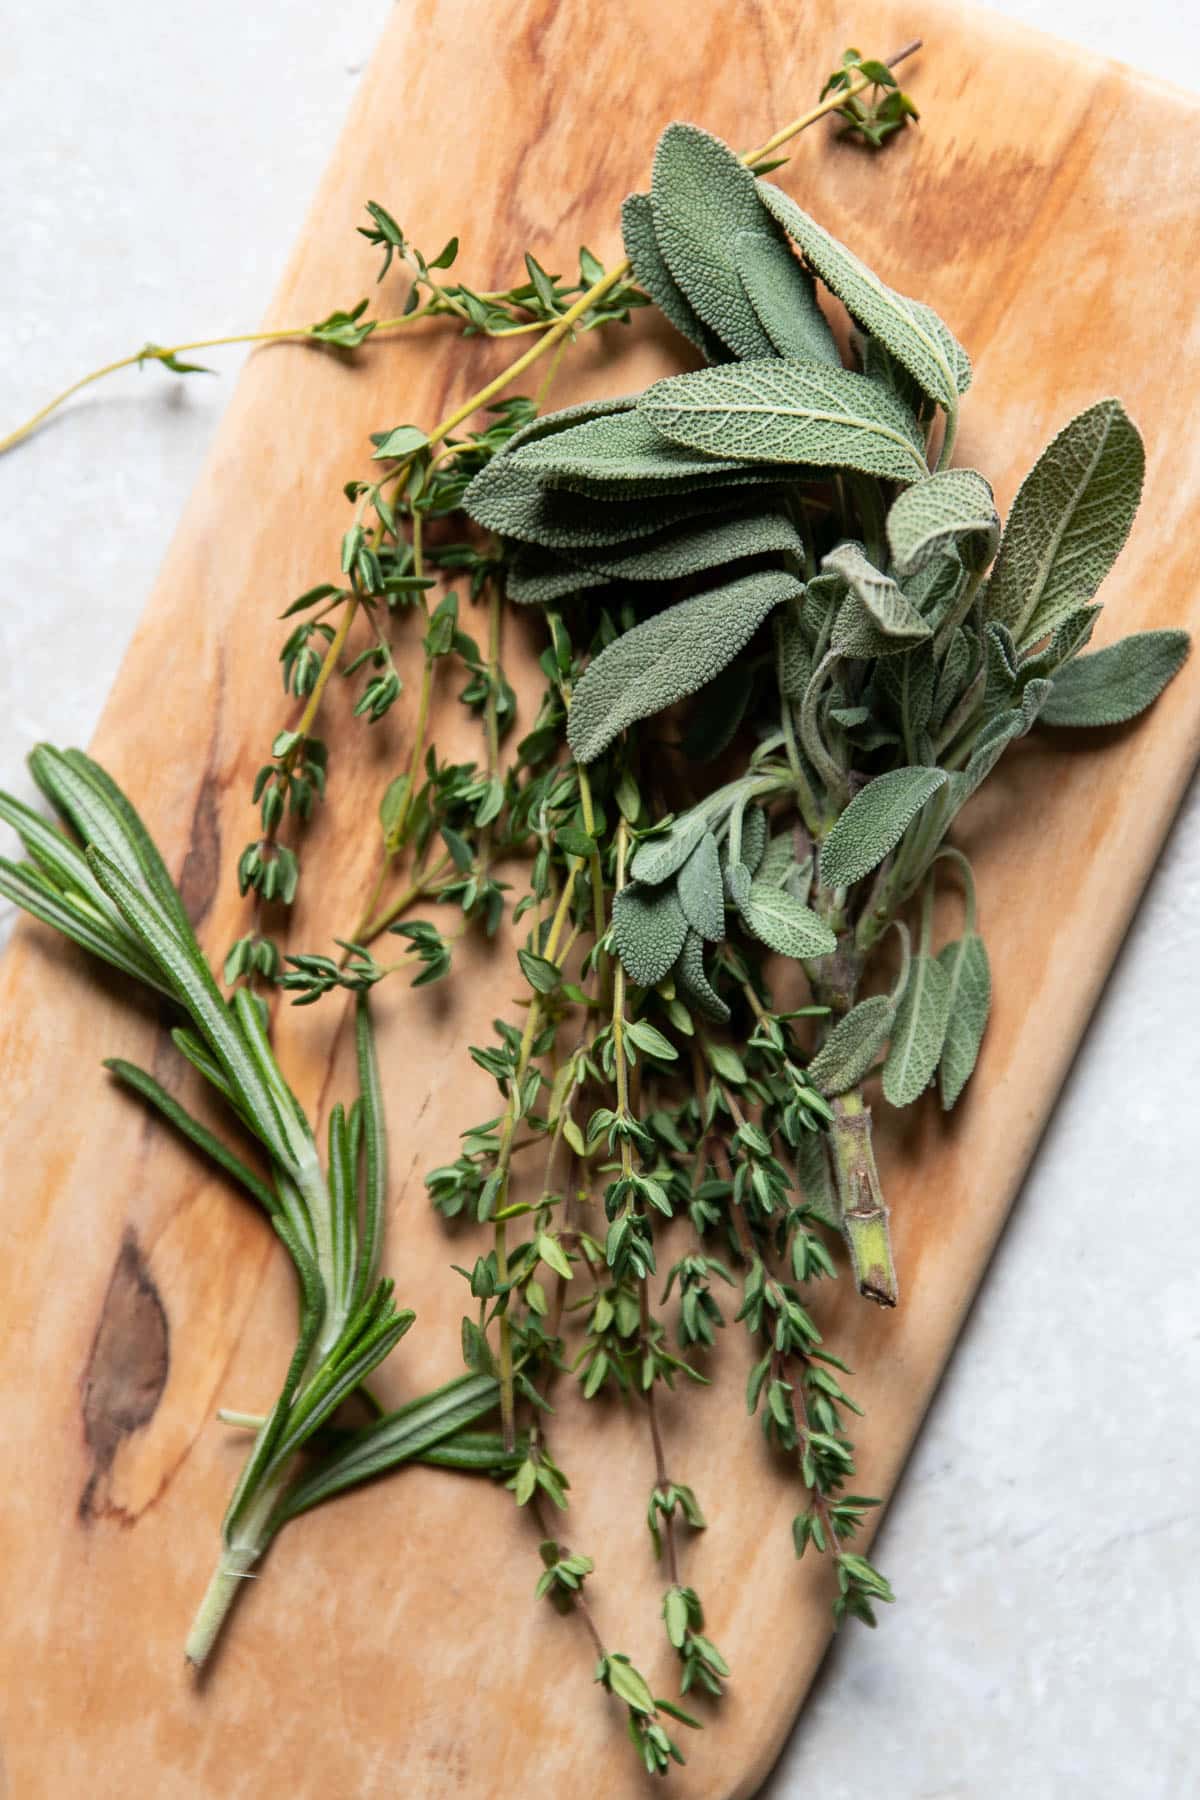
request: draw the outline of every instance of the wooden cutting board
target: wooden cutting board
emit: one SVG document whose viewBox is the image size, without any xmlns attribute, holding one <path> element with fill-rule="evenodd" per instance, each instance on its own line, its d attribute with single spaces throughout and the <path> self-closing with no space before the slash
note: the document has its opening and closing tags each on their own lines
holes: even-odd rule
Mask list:
<svg viewBox="0 0 1200 1800">
<path fill-rule="evenodd" d="M 535 1531 L 489 1484 L 418 1469 L 311 1514 L 287 1530 L 247 1593 L 203 1682 L 185 1669 L 180 1645 L 216 1552 L 218 1522 L 245 1445 L 213 1421 L 216 1406 L 267 1407 L 293 1331 L 292 1278 L 260 1219 L 103 1077 L 100 1055 L 125 1054 L 190 1093 L 155 1011 L 40 927 L 22 926 L 3 965 L 4 1185 L 0 1371 L 3 1756 L 13 1800 L 53 1795 L 502 1797 L 525 1788 L 636 1797 L 646 1792 L 578 1625 L 534 1604 Z M 393 15 L 273 308 L 272 323 L 311 320 L 369 290 L 376 258 L 353 233 L 366 198 L 385 202 L 425 246 L 462 232 L 462 267 L 479 286 L 510 279 L 526 246 L 550 267 L 569 266 L 578 242 L 615 257 L 618 200 L 643 181 L 661 124 L 684 115 L 745 147 L 804 108 L 847 41 L 881 56 L 921 33 L 928 47 L 907 72 L 923 122 L 878 160 L 809 131 L 778 180 L 900 287 L 936 305 L 976 359 L 959 456 L 993 476 L 1003 506 L 1042 442 L 1076 409 L 1110 391 L 1122 395 L 1148 438 L 1147 504 L 1107 595 L 1101 639 L 1144 626 L 1200 623 L 1194 531 L 1200 472 L 1190 399 L 1200 388 L 1193 273 L 1200 255 L 1197 103 L 972 9 L 872 0 L 784 9 L 687 0 L 598 8 L 581 0 L 432 0 Z M 948 1126 L 932 1107 L 880 1136 L 904 1299 L 893 1316 L 843 1297 L 828 1321 L 866 1406 L 860 1487 L 889 1494 L 1198 753 L 1200 656 L 1142 726 L 1074 743 L 1038 740 L 1011 754 L 965 822 L 995 971 L 996 1007 L 972 1095 Z M 437 415 L 503 360 L 498 345 L 457 346 L 435 326 L 421 342 L 380 344 L 350 368 L 298 346 L 252 357 L 110 701 L 94 749 L 135 797 L 176 870 L 207 947 L 219 956 L 246 924 L 233 866 L 253 826 L 246 791 L 281 715 L 276 664 L 281 604 L 329 573 L 346 513 L 338 487 L 364 466 L 368 430 Z M 771 1465 L 742 1409 L 743 1343 L 727 1331 L 719 1389 L 688 1397 L 689 1431 L 666 1409 L 670 1470 L 698 1489 L 712 1526 L 684 1555 L 736 1678 L 671 1788 L 689 1800 L 751 1795 L 787 1733 L 826 1644 L 829 1591 L 819 1564 L 794 1565 L 787 1536 L 798 1493 Z M 396 1400 L 456 1371 L 461 1287 L 446 1265 L 475 1254 L 472 1233 L 452 1241 L 427 1206 L 421 1179 L 492 1100 L 461 1048 L 517 995 L 508 961 L 474 953 L 474 978 L 432 996 L 389 985 L 379 1003 L 394 1158 L 387 1261 L 420 1320 L 381 1383 Z M 644 1509 L 653 1469 L 643 1420 L 616 1407 L 589 1433 L 564 1395 L 554 1439 L 573 1478 L 570 1542 L 595 1554 L 594 1607 L 602 1633 L 669 1686 Z M 338 819 L 363 817 L 359 840 L 312 832 L 293 942 L 309 949 L 346 930 L 375 865 L 374 809 L 410 738 L 404 704 L 352 765 L 339 746 L 363 741 L 340 691 L 327 711 Z M 563 367 L 556 400 L 629 389 L 674 366 L 680 346 L 645 318 L 629 334 L 587 343 Z M 280 1016 L 283 1066 L 313 1109 L 351 1087 L 340 1005 Z M 506 659 L 529 668 L 529 642 L 509 642 Z"/>
</svg>

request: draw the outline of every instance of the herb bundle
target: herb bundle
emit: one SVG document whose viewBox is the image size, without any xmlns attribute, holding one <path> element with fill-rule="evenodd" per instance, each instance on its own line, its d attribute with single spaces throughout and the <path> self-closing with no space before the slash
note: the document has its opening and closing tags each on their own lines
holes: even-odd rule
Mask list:
<svg viewBox="0 0 1200 1800">
<path fill-rule="evenodd" d="M 36 751 L 33 772 L 85 851 L 11 798 L 0 802 L 32 860 L 0 866 L 0 891 L 179 1006 L 176 1042 L 258 1144 L 270 1174 L 262 1178 L 140 1070 L 110 1066 L 263 1205 L 296 1266 L 301 1300 L 297 1345 L 272 1412 L 262 1420 L 225 1521 L 222 1558 L 188 1645 L 201 1662 L 240 1579 L 295 1513 L 407 1459 L 493 1473 L 540 1522 L 536 1597 L 580 1616 L 640 1758 L 655 1773 L 682 1759 L 671 1722 L 698 1723 L 599 1637 L 585 1595 L 596 1566 L 549 1523 L 568 1511 L 569 1482 L 553 1451 L 555 1385 L 573 1379 L 586 1400 L 613 1391 L 643 1411 L 657 1469 L 646 1520 L 663 1576 L 655 1602 L 686 1694 L 719 1696 L 730 1672 L 686 1573 L 686 1534 L 706 1527 L 703 1497 L 667 1472 L 657 1412 L 662 1385 L 710 1380 L 705 1361 L 728 1320 L 755 1343 L 747 1405 L 798 1484 L 793 1550 L 834 1559 L 837 1616 L 870 1622 L 891 1587 L 853 1540 L 878 1501 L 854 1492 L 848 1371 L 813 1319 L 812 1290 L 839 1275 L 839 1244 L 862 1296 L 891 1307 L 901 1293 L 872 1139 L 872 1103 L 913 1106 L 933 1083 L 948 1111 L 976 1068 L 992 986 L 970 864 L 948 834 L 1008 746 L 1037 726 L 1111 726 L 1151 705 L 1188 653 L 1184 632 L 1144 632 L 1089 654 L 1099 587 L 1125 541 L 1141 494 L 1143 447 L 1118 401 L 1102 400 L 1065 425 L 1024 480 L 1003 532 L 985 475 L 950 464 L 970 360 L 932 310 L 895 292 L 766 176 L 781 142 L 824 112 L 876 147 L 916 115 L 888 67 L 848 52 L 815 111 L 744 159 L 696 126 L 671 124 L 659 139 L 649 191 L 624 203 L 625 264 L 606 273 L 585 250 L 570 286 L 527 257 L 525 280 L 498 294 L 442 283 L 459 243 L 427 259 L 377 202 L 363 235 L 412 271 L 407 317 L 452 315 L 465 333 L 534 338 L 516 364 L 430 430 L 406 422 L 375 435 L 373 478 L 352 483 L 338 575 L 290 605 L 282 680 L 302 710 L 277 736 L 253 788 L 262 826 L 237 863 L 255 917 L 225 959 L 223 999 L 158 855 L 127 799 L 79 752 Z M 383 1103 L 368 1014 L 370 988 L 402 970 L 419 986 L 452 976 L 455 935 L 504 926 L 526 991 L 522 1013 L 464 1052 L 497 1084 L 495 1108 L 426 1179 L 433 1205 L 487 1234 L 464 1278 L 463 1374 L 433 1394 L 351 1431 L 336 1417 L 412 1323 L 378 1273 L 387 1186 Z M 326 793 L 330 758 L 313 727 L 335 670 L 360 684 L 355 710 L 368 725 L 388 714 L 410 675 L 397 661 L 406 614 L 422 634 L 412 751 L 380 799 L 378 879 L 334 948 L 283 951 L 264 922 L 296 895 L 304 824 Z M 550 412 L 503 389 L 540 358 L 653 303 L 705 361 L 633 395 Z M 329 1120 L 327 1167 L 269 1049 L 267 994 L 277 987 L 305 1005 L 346 989 L 357 1009 L 360 1097 Z M 541 696 L 521 731 L 501 652 L 506 605 L 538 608 L 545 623 Z M 476 760 L 454 760 L 430 737 L 431 699 L 454 672 L 482 740 Z M 360 304 L 308 332 L 351 352 L 375 327 Z M 935 941 L 935 900 L 947 876 L 964 896 L 960 934 Z M 481 647 L 447 578 L 486 614 Z M 372 948 L 386 932 L 404 946 L 388 964 Z"/>
</svg>

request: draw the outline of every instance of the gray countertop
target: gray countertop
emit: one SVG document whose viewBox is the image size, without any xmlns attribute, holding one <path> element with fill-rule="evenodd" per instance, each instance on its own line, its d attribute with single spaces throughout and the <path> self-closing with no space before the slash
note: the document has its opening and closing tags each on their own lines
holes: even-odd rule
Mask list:
<svg viewBox="0 0 1200 1800">
<path fill-rule="evenodd" d="M 1182 1800 L 1197 1793 L 1195 1451 L 1190 1447 L 1200 1365 L 1195 1246 L 1200 1128 L 1196 1098 L 1200 923 L 1200 803 L 1192 790 L 1120 959 L 883 1529 L 879 1555 L 900 1596 L 875 1633 L 852 1627 L 834 1648 L 766 1796 L 848 1800 L 879 1792 L 898 1800 Z M 243 328 L 264 310 L 386 13 L 385 0 L 340 0 L 336 8 L 216 0 L 179 10 L 132 2 L 116 27 L 111 11 L 69 4 L 50 13 L 5 0 L 9 69 L 0 145 L 7 208 L 7 295 L 0 355 L 0 435 L 71 376 L 142 342 Z M 0 783 L 29 793 L 22 757 L 35 739 L 86 742 L 230 391 L 239 353 L 222 351 L 220 379 L 129 372 L 84 395 L 16 455 L 0 460 Z M 1149 0 L 1139 8 L 1087 0 L 1007 0 L 1001 9 L 1171 79 L 1192 79 L 1200 58 L 1200 14 L 1190 0 Z"/>
</svg>

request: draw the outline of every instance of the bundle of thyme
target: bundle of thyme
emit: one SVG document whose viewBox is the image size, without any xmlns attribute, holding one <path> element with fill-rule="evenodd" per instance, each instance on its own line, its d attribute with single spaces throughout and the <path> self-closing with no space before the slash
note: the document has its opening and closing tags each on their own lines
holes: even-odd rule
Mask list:
<svg viewBox="0 0 1200 1800">
<path fill-rule="evenodd" d="M 426 258 L 374 201 L 363 234 L 412 273 L 406 314 L 383 325 L 348 307 L 305 333 L 350 352 L 378 327 L 440 312 L 471 334 L 534 338 L 517 362 L 430 430 L 407 422 L 376 434 L 374 477 L 353 483 L 338 575 L 289 605 L 282 680 L 300 704 L 254 783 L 262 825 L 237 864 L 255 915 L 225 961 L 223 998 L 160 858 L 126 797 L 80 752 L 36 751 L 33 773 L 85 849 L 7 796 L 0 813 L 21 835 L 31 862 L 0 865 L 0 892 L 177 1004 L 176 1042 L 257 1144 L 266 1173 L 254 1170 L 140 1070 L 109 1065 L 262 1205 L 296 1265 L 301 1300 L 297 1344 L 268 1417 L 225 1416 L 255 1432 L 188 1653 L 202 1661 L 239 1581 L 289 1517 L 414 1457 L 494 1475 L 542 1526 L 536 1595 L 581 1616 L 639 1755 L 653 1773 L 683 1759 L 670 1725 L 698 1722 L 600 1638 L 584 1594 L 595 1564 L 548 1522 L 568 1512 L 569 1481 L 553 1454 L 554 1384 L 572 1379 L 586 1399 L 614 1390 L 643 1412 L 656 1463 L 646 1522 L 663 1571 L 656 1604 L 679 1666 L 679 1691 L 719 1696 L 731 1672 L 686 1575 L 686 1534 L 706 1527 L 703 1498 L 667 1473 L 657 1412 L 661 1386 L 708 1380 L 707 1355 L 730 1319 L 756 1346 L 747 1404 L 798 1485 L 793 1549 L 834 1559 L 836 1612 L 871 1622 L 890 1585 L 853 1541 L 877 1500 L 854 1492 L 848 1370 L 813 1321 L 810 1291 L 839 1274 L 839 1243 L 861 1294 L 890 1307 L 901 1293 L 872 1139 L 872 1098 L 906 1108 L 936 1085 L 943 1109 L 955 1106 L 980 1057 L 991 982 L 970 863 L 948 835 L 1008 745 L 1038 726 L 1093 727 L 1131 720 L 1155 699 L 1187 655 L 1186 633 L 1146 631 L 1089 654 L 1098 590 L 1127 536 L 1142 489 L 1143 447 L 1117 400 L 1103 399 L 1066 424 L 1025 477 L 1003 532 L 987 478 L 950 464 L 970 360 L 930 308 L 895 292 L 766 175 L 782 142 L 827 112 L 876 147 L 916 115 L 888 66 L 848 52 L 815 110 L 743 159 L 698 127 L 673 123 L 659 139 L 650 187 L 622 208 L 627 262 L 606 273 L 585 249 L 570 285 L 527 256 L 524 278 L 502 293 L 444 282 L 459 241 Z M 419 986 L 452 976 L 454 937 L 505 923 L 525 1001 L 468 1055 L 497 1085 L 495 1107 L 426 1178 L 433 1205 L 486 1234 L 464 1279 L 463 1374 L 405 1409 L 352 1428 L 340 1412 L 412 1323 L 378 1273 L 386 1194 L 384 1109 L 367 993 L 399 969 Z M 410 675 L 396 660 L 404 613 L 420 622 L 418 694 L 410 756 L 380 796 L 378 878 L 334 947 L 283 952 L 265 924 L 295 897 L 304 824 L 325 795 L 330 759 L 313 726 L 335 670 L 360 682 L 355 711 L 369 723 L 387 715 Z M 539 358 L 655 304 L 705 362 L 640 393 L 551 413 L 503 391 Z M 357 1009 L 360 1097 L 329 1119 L 327 1166 L 270 1050 L 268 993 L 310 1004 L 346 989 Z M 522 721 L 500 658 L 506 604 L 540 608 L 545 628 L 537 712 Z M 450 760 L 428 732 L 434 689 L 453 678 L 482 731 L 478 760 Z M 962 891 L 963 926 L 948 943 L 935 941 L 935 895 L 946 876 Z M 670 1222 L 690 1235 L 669 1268 L 658 1257 Z M 486 615 L 481 647 L 448 574 Z M 831 330 L 825 292 L 850 316 L 849 344 Z M 387 932 L 404 946 L 392 963 L 371 948 Z"/>
</svg>

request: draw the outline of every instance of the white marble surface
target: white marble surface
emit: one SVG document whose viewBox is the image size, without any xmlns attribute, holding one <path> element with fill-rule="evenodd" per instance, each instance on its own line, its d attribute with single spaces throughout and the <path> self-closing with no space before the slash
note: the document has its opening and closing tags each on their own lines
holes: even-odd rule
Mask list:
<svg viewBox="0 0 1200 1800">
<path fill-rule="evenodd" d="M 897 1800 L 1183 1800 L 1199 1792 L 1195 1612 L 1199 1598 L 1192 1530 L 1198 1499 L 1191 1431 L 1200 1386 L 1194 1253 L 1200 1118 L 1195 1096 L 1200 988 L 1200 805 L 1191 793 L 891 1510 L 879 1550 L 902 1601 L 874 1635 L 854 1628 L 835 1649 L 763 1800 L 854 1800 L 878 1792 Z M 132 3 L 114 14 L 70 0 L 52 12 L 3 0 L 8 70 L 0 134 L 7 271 L 0 352 L 0 430 L 24 416 L 63 380 L 150 336 L 161 342 L 255 320 L 266 303 L 385 15 L 384 0 L 297 7 L 280 0 L 215 0 L 174 9 Z M 21 757 L 35 738 L 86 741 L 230 390 L 236 353 L 224 353 L 221 380 L 172 381 L 156 370 L 120 376 L 80 401 L 0 468 L 0 783 L 28 792 Z M 1192 80 L 1200 59 L 1200 14 L 1192 1 L 1005 0 L 1003 10 L 1174 80 Z"/>
</svg>

